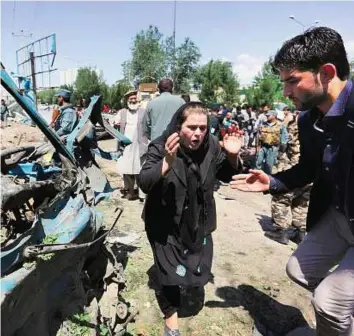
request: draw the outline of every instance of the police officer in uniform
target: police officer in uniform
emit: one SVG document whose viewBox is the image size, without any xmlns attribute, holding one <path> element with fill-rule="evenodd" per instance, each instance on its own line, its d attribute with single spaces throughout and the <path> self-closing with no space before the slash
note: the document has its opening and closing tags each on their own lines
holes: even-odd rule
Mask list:
<svg viewBox="0 0 354 336">
<path fill-rule="evenodd" d="M 271 203 L 271 211 L 272 219 L 275 225 L 275 231 L 266 232 L 265 236 L 266 236 L 280 243 L 287 245 L 290 239 L 298 244 L 304 239 L 306 228 L 306 220 L 312 183 L 304 187 L 298 188 L 284 194 L 273 195 Z M 287 149 L 285 153 L 279 158 L 279 161 L 275 167 L 277 172 L 283 171 L 288 169 L 295 165 L 299 162 L 300 154 L 300 147 L 297 118 L 290 122 L 287 129 L 289 138 Z"/>
<path fill-rule="evenodd" d="M 58 104 L 60 108 L 60 113 L 56 120 L 54 124 L 54 129 L 59 136 L 62 140 L 68 135 L 72 132 L 77 124 L 78 119 L 76 111 L 74 107 L 70 102 L 71 95 L 72 93 L 68 90 L 63 89 L 59 89 L 55 96 L 58 97 Z"/>
<path fill-rule="evenodd" d="M 277 158 L 279 151 L 284 152 L 288 141 L 288 136 L 286 128 L 282 124 L 281 122 L 277 120 L 277 111 L 271 110 L 266 113 L 267 121 L 261 127 L 259 131 L 259 141 L 261 147 L 257 155 L 256 165 L 256 169 L 262 169 L 265 173 L 270 174 L 274 165 L 276 164 Z"/>
</svg>

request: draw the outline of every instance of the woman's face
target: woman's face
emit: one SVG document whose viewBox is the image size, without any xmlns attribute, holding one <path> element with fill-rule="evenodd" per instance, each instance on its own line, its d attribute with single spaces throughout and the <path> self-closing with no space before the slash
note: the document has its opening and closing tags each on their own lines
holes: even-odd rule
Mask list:
<svg viewBox="0 0 354 336">
<path fill-rule="evenodd" d="M 183 123 L 181 127 L 180 134 L 181 144 L 186 148 L 192 150 L 197 150 L 202 143 L 207 132 L 207 115 L 200 113 L 194 113 L 192 112 L 186 119 Z"/>
</svg>

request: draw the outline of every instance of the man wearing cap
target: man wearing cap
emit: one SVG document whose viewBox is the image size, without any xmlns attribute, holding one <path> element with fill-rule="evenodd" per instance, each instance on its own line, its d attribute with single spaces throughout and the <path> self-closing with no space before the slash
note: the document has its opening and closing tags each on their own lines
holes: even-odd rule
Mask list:
<svg viewBox="0 0 354 336">
<path fill-rule="evenodd" d="M 72 132 L 75 127 L 77 123 L 77 114 L 74 105 L 70 104 L 71 92 L 67 90 L 63 89 L 59 89 L 55 96 L 58 97 L 58 103 L 60 112 L 57 118 L 54 123 L 54 128 L 57 134 L 63 139 Z"/>
<path fill-rule="evenodd" d="M 158 87 L 160 95 L 156 98 L 149 102 L 146 109 L 146 113 L 143 124 L 144 124 L 144 132 L 148 139 L 153 140 L 160 136 L 166 128 L 173 116 L 180 106 L 186 103 L 181 97 L 172 95 L 173 88 L 173 84 L 172 80 L 168 79 L 163 79 L 159 82 Z"/>
<path fill-rule="evenodd" d="M 277 120 L 277 111 L 271 110 L 265 114 L 267 118 L 267 122 L 263 124 L 260 129 L 259 140 L 261 148 L 257 156 L 256 165 L 257 169 L 261 169 L 268 174 L 270 174 L 278 156 L 279 150 L 283 152 L 285 151 L 288 140 L 288 136 L 286 128 Z"/>
<path fill-rule="evenodd" d="M 123 197 L 130 201 L 140 199 L 141 203 L 146 198 L 144 194 L 139 188 L 139 196 L 135 193 L 134 188 L 138 174 L 139 175 L 142 163 L 147 150 L 148 140 L 143 132 L 143 121 L 145 113 L 145 110 L 140 107 L 137 98 L 137 90 L 132 90 L 127 92 L 124 97 L 126 101 L 127 108 L 124 108 L 118 111 L 116 116 L 113 121 L 116 128 L 120 129 L 120 132 L 130 139 L 132 143 L 125 148 L 122 157 L 119 159 L 117 164 L 119 172 L 123 175 L 124 188 L 122 191 Z"/>
</svg>

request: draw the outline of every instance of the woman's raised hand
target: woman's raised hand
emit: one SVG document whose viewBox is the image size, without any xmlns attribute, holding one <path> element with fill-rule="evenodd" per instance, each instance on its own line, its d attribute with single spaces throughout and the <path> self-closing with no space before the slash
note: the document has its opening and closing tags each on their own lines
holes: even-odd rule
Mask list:
<svg viewBox="0 0 354 336">
<path fill-rule="evenodd" d="M 166 142 L 165 147 L 167 154 L 170 158 L 175 158 L 178 149 L 180 145 L 179 142 L 180 138 L 178 133 L 173 133 L 173 134 L 169 136 Z"/>
</svg>

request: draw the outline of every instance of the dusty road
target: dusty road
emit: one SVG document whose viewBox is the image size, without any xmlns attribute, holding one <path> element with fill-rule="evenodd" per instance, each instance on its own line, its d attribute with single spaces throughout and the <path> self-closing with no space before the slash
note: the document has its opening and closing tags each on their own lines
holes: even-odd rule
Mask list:
<svg viewBox="0 0 354 336">
<path fill-rule="evenodd" d="M 252 328 L 255 322 L 260 329 L 266 328 L 269 335 L 285 335 L 294 328 L 307 322 L 312 326 L 314 319 L 310 302 L 310 294 L 290 281 L 285 272 L 285 265 L 296 245 L 283 246 L 265 237 L 263 229 L 270 225 L 270 197 L 260 194 L 242 193 L 223 185 L 215 195 L 218 215 L 218 228 L 214 234 L 214 254 L 213 273 L 214 277 L 206 287 L 204 308 L 198 315 L 181 319 L 181 335 L 252 335 Z M 130 255 L 126 270 L 129 286 L 126 296 L 139 307 L 140 313 L 135 323 L 129 326 L 130 335 L 162 335 L 163 320 L 155 299 L 153 290 L 149 288 L 151 281 L 147 272 L 152 264 L 152 255 L 145 234 L 141 214 L 143 206 L 139 201 L 124 201 L 125 210 L 118 227 L 121 231 L 138 233 L 141 237 L 133 244 L 136 248 Z M 99 161 L 114 186 L 120 186 L 121 180 L 116 172 L 115 165 L 107 161 Z M 105 221 L 109 224 L 112 219 L 111 206 L 107 203 L 101 207 L 105 215 Z M 196 296 L 192 293 L 187 299 L 191 312 Z M 108 149 L 112 144 L 108 141 L 102 144 Z"/>
</svg>

